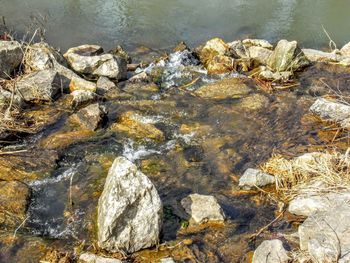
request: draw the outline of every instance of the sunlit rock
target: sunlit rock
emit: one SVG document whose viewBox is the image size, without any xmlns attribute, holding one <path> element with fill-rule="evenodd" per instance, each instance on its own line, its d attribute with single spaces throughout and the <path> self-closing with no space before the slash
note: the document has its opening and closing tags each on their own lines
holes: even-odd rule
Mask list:
<svg viewBox="0 0 350 263">
<path fill-rule="evenodd" d="M 23 53 L 22 46 L 16 41 L 0 41 L 0 78 L 5 78 L 5 79 L 9 78 L 12 72 L 17 68 L 18 68 L 22 61 L 23 57 Z"/>
<path fill-rule="evenodd" d="M 310 107 L 310 111 L 324 120 L 336 122 L 340 124 L 344 127 L 350 127 L 349 121 L 350 115 L 350 106 L 338 102 L 334 102 L 323 98 L 320 98 L 316 100 L 316 102 Z"/>
<path fill-rule="evenodd" d="M 96 92 L 97 88 L 95 83 L 87 81 L 85 79 L 78 77 L 73 76 L 69 84 L 69 88 L 70 92 L 71 92 L 79 90 L 85 91 Z"/>
<path fill-rule="evenodd" d="M 301 69 L 310 64 L 309 60 L 305 56 L 301 49 L 299 47 L 296 41 L 289 42 L 286 40 L 280 40 L 277 45 L 273 52 L 270 56 L 267 62 L 268 67 L 273 71 L 281 72 L 286 71 L 296 71 Z"/>
<path fill-rule="evenodd" d="M 283 244 L 281 240 L 275 239 L 276 240 L 271 240 L 263 241 L 260 245 L 255 251 L 253 256 L 252 263 L 287 263 L 292 259 L 288 256 L 287 252 L 283 246 Z"/>
<path fill-rule="evenodd" d="M 350 251 L 350 206 L 346 202 L 345 204 L 333 207 L 326 211 L 318 212 L 307 218 L 300 227 L 299 225 L 300 249 L 304 251 L 308 251 L 314 262 L 339 262 L 344 263 L 350 261 L 350 254 L 347 252 Z"/>
<path fill-rule="evenodd" d="M 342 60 L 343 56 L 333 52 L 324 52 L 319 50 L 311 49 L 302 49 L 303 52 L 308 60 L 312 62 L 337 62 L 341 60 Z"/>
<path fill-rule="evenodd" d="M 122 263 L 122 261 L 117 259 L 107 257 L 103 256 L 101 256 L 94 254 L 86 252 L 80 255 L 78 263 Z"/>
<path fill-rule="evenodd" d="M 109 78 L 118 80 L 126 78 L 127 70 L 127 61 L 122 57 L 115 56 L 111 54 L 101 54 L 101 48 L 97 46 L 91 45 L 84 45 L 69 49 L 64 55 L 72 69 L 77 72 L 84 74 L 90 74 L 98 76 L 104 76 Z"/>
<path fill-rule="evenodd" d="M 252 84 L 249 79 L 233 78 L 226 79 L 220 80 L 219 81 L 205 85 L 197 89 L 194 93 L 197 96 L 202 98 L 222 100 L 222 99 L 226 99 L 241 98 L 247 95 L 251 92 L 251 88 Z"/>
<path fill-rule="evenodd" d="M 96 93 L 86 90 L 76 90 L 71 93 L 72 99 L 72 107 L 75 108 L 85 105 L 89 103 L 94 102 L 98 100 L 98 97 Z"/>
<path fill-rule="evenodd" d="M 247 49 L 247 56 L 250 58 L 254 59 L 260 63 L 261 64 L 266 65 L 270 56 L 271 56 L 272 52 L 271 50 L 258 46 L 253 46 L 248 48 Z"/>
<path fill-rule="evenodd" d="M 98 129 L 102 124 L 105 116 L 106 114 L 105 109 L 97 103 L 88 106 L 79 110 L 76 114 L 73 115 L 73 118 L 77 120 L 84 128 L 94 131 Z"/>
<path fill-rule="evenodd" d="M 272 50 L 273 49 L 273 45 L 266 40 L 262 39 L 245 39 L 241 42 L 247 47 L 252 47 L 250 46 L 260 47 L 266 49 Z"/>
<path fill-rule="evenodd" d="M 225 219 L 225 215 L 221 207 L 217 201 L 215 197 L 206 195 L 192 194 L 187 197 L 181 200 L 181 204 L 185 210 L 188 215 L 190 216 L 190 220 L 196 224 L 200 224 L 210 222 L 223 222 Z"/>
<path fill-rule="evenodd" d="M 229 72 L 233 70 L 234 70 L 235 65 L 234 63 L 234 59 L 228 56 L 220 55 L 216 55 L 218 56 L 214 56 L 211 60 L 207 62 L 206 69 L 207 67 L 208 74 L 221 74 Z"/>
<path fill-rule="evenodd" d="M 103 95 L 107 92 L 114 89 L 118 89 L 117 88 L 116 84 L 107 78 L 107 77 L 102 76 L 98 78 L 96 85 L 97 88 L 96 93 L 100 94 L 98 95 Z"/>
<path fill-rule="evenodd" d="M 246 170 L 242 176 L 239 181 L 239 186 L 242 187 L 246 188 L 259 187 L 263 187 L 275 183 L 275 177 L 271 175 L 264 173 L 257 169 L 255 169 L 250 168 Z"/>
<path fill-rule="evenodd" d="M 340 49 L 340 53 L 344 56 L 350 56 L 350 42 L 349 42 Z"/>
<path fill-rule="evenodd" d="M 25 101 L 32 102 L 40 102 L 44 101 L 46 102 L 54 100 L 58 97 L 63 93 L 68 91 L 69 80 L 65 77 L 54 70 L 45 70 L 31 73 L 25 76 L 19 80 L 16 84 L 17 89 Z"/>
<path fill-rule="evenodd" d="M 124 157 L 118 157 L 113 163 L 108 174 L 103 192 L 99 200 L 98 211 L 98 243 L 101 248 L 111 252 L 123 251 L 128 253 L 132 253 L 145 248 L 151 247 L 158 244 L 162 223 L 162 216 L 163 210 L 160 198 L 155 187 L 149 179 L 142 173 L 138 170 L 136 166 Z"/>
<path fill-rule="evenodd" d="M 17 181 L 0 181 L 0 229 L 2 226 L 9 227 L 16 227 L 20 225 L 26 217 L 26 213 L 27 209 L 30 199 L 30 191 L 29 187 L 25 184 Z"/>
</svg>

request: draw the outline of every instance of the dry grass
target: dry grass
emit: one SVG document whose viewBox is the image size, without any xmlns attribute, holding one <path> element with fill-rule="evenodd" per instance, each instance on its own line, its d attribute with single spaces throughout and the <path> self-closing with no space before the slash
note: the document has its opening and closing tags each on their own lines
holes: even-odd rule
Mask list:
<svg viewBox="0 0 350 263">
<path fill-rule="evenodd" d="M 315 153 L 311 153 L 289 160 L 279 155 L 274 156 L 262 166 L 262 170 L 267 173 L 274 175 L 276 179 L 276 190 L 286 198 L 290 199 L 301 191 L 314 192 L 323 192 L 340 191 L 346 189 L 350 189 L 350 148 L 345 154 L 334 151 L 332 152 Z"/>
</svg>

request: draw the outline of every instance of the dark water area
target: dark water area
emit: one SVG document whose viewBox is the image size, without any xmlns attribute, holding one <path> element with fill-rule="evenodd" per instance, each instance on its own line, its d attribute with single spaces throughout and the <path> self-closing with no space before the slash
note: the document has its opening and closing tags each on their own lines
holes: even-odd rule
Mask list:
<svg viewBox="0 0 350 263">
<path fill-rule="evenodd" d="M 266 39 L 274 42 L 284 38 L 291 40 L 297 40 L 305 47 L 328 47 L 329 40 L 323 30 L 323 26 L 335 42 L 340 47 L 350 40 L 348 31 L 350 2 L 346 0 L 330 1 L 326 0 L 312 1 L 286 0 L 251 1 L 239 0 L 221 0 L 210 2 L 202 0 L 176 0 L 172 1 L 154 0 L 141 1 L 131 0 L 64 0 L 60 1 L 40 0 L 0 0 L 0 16 L 4 16 L 9 26 L 13 27 L 20 35 L 28 31 L 33 32 L 37 27 L 45 28 L 45 35 L 49 43 L 64 50 L 75 45 L 88 43 L 101 45 L 108 49 L 112 48 L 117 44 L 123 44 L 129 51 L 142 44 L 157 49 L 165 49 L 180 41 L 186 41 L 190 46 L 195 46 L 208 39 L 217 36 L 229 41 L 249 36 Z"/>
</svg>

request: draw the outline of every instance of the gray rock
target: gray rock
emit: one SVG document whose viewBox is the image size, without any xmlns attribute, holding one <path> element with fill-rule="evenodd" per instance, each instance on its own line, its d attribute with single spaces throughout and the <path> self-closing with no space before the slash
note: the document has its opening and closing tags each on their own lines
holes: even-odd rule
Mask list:
<svg viewBox="0 0 350 263">
<path fill-rule="evenodd" d="M 293 214 L 303 216 L 309 216 L 317 212 L 322 211 L 329 211 L 333 207 L 338 206 L 342 204 L 350 202 L 350 192 L 328 193 L 319 193 L 315 192 L 310 194 L 310 191 L 306 191 L 300 194 L 292 200 L 289 204 L 288 211 Z"/>
<path fill-rule="evenodd" d="M 71 93 L 72 97 L 73 95 L 72 103 L 72 107 L 75 108 L 85 105 L 89 103 L 97 101 L 98 97 L 97 94 L 94 93 L 90 91 L 80 90 L 76 90 Z"/>
<path fill-rule="evenodd" d="M 349 125 L 350 111 L 350 106 L 340 103 L 327 100 L 327 99 L 320 98 L 316 100 L 316 102 L 310 107 L 310 111 L 324 120 L 336 122 L 340 124 L 344 127 L 348 127 Z"/>
<path fill-rule="evenodd" d="M 98 129 L 101 125 L 106 114 L 105 109 L 97 103 L 88 106 L 79 110 L 75 115 L 76 117 L 82 125 L 83 126 L 88 129 L 94 131 Z"/>
<path fill-rule="evenodd" d="M 174 258 L 169 257 L 168 258 L 164 258 L 160 260 L 160 263 L 174 263 L 176 262 L 172 259 Z"/>
<path fill-rule="evenodd" d="M 71 92 L 79 90 L 84 91 L 96 92 L 97 91 L 97 87 L 95 83 L 88 81 L 78 76 L 74 76 L 72 75 L 70 76 L 71 82 L 70 80 L 69 88 Z M 67 76 L 66 74 L 65 76 Z"/>
<path fill-rule="evenodd" d="M 248 188 L 257 187 L 261 187 L 275 183 L 275 177 L 271 175 L 264 173 L 258 169 L 254 169 L 250 168 L 245 171 L 243 175 L 240 179 L 239 182 L 239 186 L 241 187 Z"/>
<path fill-rule="evenodd" d="M 18 42 L 14 41 L 0 41 L 0 78 L 3 78 L 7 79 L 12 72 L 21 64 L 23 57 L 23 53 L 21 45 Z"/>
<path fill-rule="evenodd" d="M 26 75 L 17 82 L 16 85 L 18 91 L 25 101 L 32 102 L 48 102 L 53 100 L 60 96 L 63 92 L 68 92 L 69 84 L 69 80 L 54 70 L 43 70 Z"/>
<path fill-rule="evenodd" d="M 336 53 L 323 52 L 323 51 L 311 49 L 302 49 L 303 52 L 309 61 L 314 62 L 337 62 L 342 60 L 343 56 L 340 55 Z"/>
<path fill-rule="evenodd" d="M 350 204 L 342 204 L 344 205 L 334 207 L 326 211 L 318 212 L 307 218 L 298 230 L 300 238 L 300 249 L 304 251 L 308 251 L 314 262 L 350 262 L 350 219 L 349 221 L 350 213 Z"/>
<path fill-rule="evenodd" d="M 270 56 L 271 56 L 272 52 L 272 51 L 266 48 L 261 47 L 257 46 L 252 46 L 247 49 L 248 53 L 247 51 L 249 57 L 254 59 L 260 63 L 264 65 L 266 65 Z"/>
<path fill-rule="evenodd" d="M 263 80 L 274 81 L 286 81 L 290 79 L 293 75 L 294 74 L 290 71 L 277 72 L 273 72 L 265 67 L 261 67 L 261 71 L 259 74 L 259 78 Z"/>
<path fill-rule="evenodd" d="M 150 77 L 148 76 L 146 72 L 142 72 L 140 73 L 135 75 L 128 80 L 128 82 L 135 83 L 147 83 L 151 81 Z"/>
<path fill-rule="evenodd" d="M 108 77 L 100 76 L 96 84 L 97 86 L 97 90 L 96 92 L 101 95 L 103 95 L 107 92 L 113 89 L 117 88 L 116 84 L 107 78 Z"/>
<path fill-rule="evenodd" d="M 260 47 L 266 49 L 272 50 L 273 49 L 273 45 L 268 42 L 267 40 L 259 39 L 246 39 L 241 42 L 244 44 L 244 45 L 249 47 L 250 46 Z"/>
<path fill-rule="evenodd" d="M 79 263 L 122 263 L 122 261 L 117 259 L 105 257 L 104 256 L 100 256 L 90 253 L 86 252 L 86 253 L 81 254 L 79 258 Z"/>
<path fill-rule="evenodd" d="M 18 94 L 15 92 L 13 95 L 10 91 L 3 89 L 0 85 L 0 109 L 3 109 L 8 107 L 12 100 L 12 104 L 20 108 L 24 105 L 24 101 L 22 97 Z"/>
<path fill-rule="evenodd" d="M 98 76 L 104 76 L 109 78 L 118 80 L 126 78 L 127 72 L 127 62 L 125 58 L 119 57 L 110 54 L 94 55 L 97 53 L 94 51 L 98 50 L 98 46 L 82 45 L 84 46 L 75 47 L 68 50 L 64 55 L 72 69 L 77 72 L 84 74 L 90 74 Z M 90 52 L 92 50 L 95 52 Z"/>
<path fill-rule="evenodd" d="M 286 250 L 284 249 L 282 241 L 275 239 L 276 240 L 263 241 L 260 246 L 256 249 L 253 256 L 252 263 L 286 263 L 290 261 L 290 257 L 288 255 Z"/>
<path fill-rule="evenodd" d="M 196 224 L 211 222 L 222 222 L 226 219 L 223 211 L 221 207 L 217 201 L 215 197 L 206 195 L 192 194 L 187 197 L 181 200 L 181 204 L 185 210 L 188 215 L 190 215 L 192 221 Z"/>
<path fill-rule="evenodd" d="M 350 56 L 350 42 L 349 42 L 340 49 L 340 53 L 344 56 Z"/>
<path fill-rule="evenodd" d="M 280 40 L 277 45 L 275 49 L 269 58 L 267 64 L 269 68 L 273 71 L 281 72 L 286 71 L 296 71 L 304 67 L 309 65 L 310 63 L 302 51 L 298 46 L 298 43 L 295 41 L 289 42 L 286 40 Z"/>
<path fill-rule="evenodd" d="M 155 187 L 149 179 L 143 173 L 138 170 L 136 166 L 124 157 L 118 157 L 115 160 L 108 174 L 103 192 L 99 200 L 98 209 L 98 243 L 101 248 L 111 252 L 124 251 L 130 253 L 156 245 L 159 241 L 159 236 L 161 229 L 163 212 L 162 203 Z"/>
<path fill-rule="evenodd" d="M 37 43 L 26 47 L 25 58 L 24 56 L 25 66 L 26 72 L 39 71 L 49 69 L 55 69 L 56 62 L 65 65 L 65 60 L 61 54 L 56 50 L 44 42 L 40 42 L 42 43 Z"/>
</svg>

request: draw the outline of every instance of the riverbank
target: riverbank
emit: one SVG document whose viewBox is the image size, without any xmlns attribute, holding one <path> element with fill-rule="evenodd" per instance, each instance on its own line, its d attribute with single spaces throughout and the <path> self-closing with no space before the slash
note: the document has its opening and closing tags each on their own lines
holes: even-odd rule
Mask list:
<svg viewBox="0 0 350 263">
<path fill-rule="evenodd" d="M 0 193 L 0 256 L 8 262 L 95 262 L 99 256 L 118 262 L 282 262 L 335 262 L 346 262 L 348 247 L 347 225 L 349 185 L 348 158 L 348 119 L 350 108 L 347 104 L 350 54 L 349 46 L 329 52 L 300 48 L 297 42 L 282 40 L 274 45 L 265 40 L 247 39 L 227 43 L 217 37 L 192 50 L 180 42 L 169 55 L 143 47 L 129 55 L 120 46 L 107 53 L 98 45 L 85 45 L 72 48 L 62 54 L 46 43 L 27 44 L 14 41 L 0 41 L 1 112 Z"/>
</svg>

